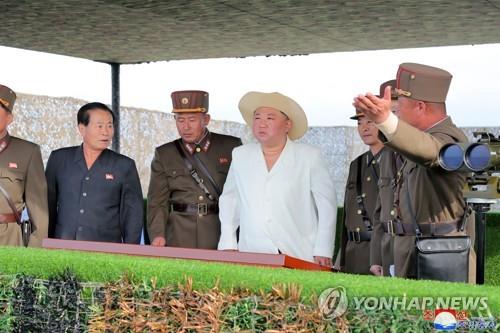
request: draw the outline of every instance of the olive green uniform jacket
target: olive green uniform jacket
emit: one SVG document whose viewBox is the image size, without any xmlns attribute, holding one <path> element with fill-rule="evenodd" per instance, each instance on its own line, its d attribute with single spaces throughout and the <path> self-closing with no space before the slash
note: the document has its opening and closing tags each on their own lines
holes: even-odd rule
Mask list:
<svg viewBox="0 0 500 333">
<path fill-rule="evenodd" d="M 397 128 L 390 141 L 381 135 L 384 143 L 404 157 L 406 161 L 402 169 L 402 184 L 399 194 L 399 216 L 402 223 L 412 225 L 412 219 L 410 213 L 410 204 L 414 212 L 416 220 L 419 225 L 433 223 L 439 224 L 446 223 L 455 223 L 461 220 L 464 214 L 465 206 L 463 195 L 463 188 L 465 181 L 465 174 L 460 172 L 449 172 L 441 168 L 438 163 L 438 155 L 443 144 L 468 141 L 463 132 L 454 125 L 451 118 L 447 117 L 427 130 L 422 131 L 399 119 Z M 415 256 L 415 236 L 394 236 L 394 253 L 395 275 L 399 277 L 416 278 Z M 444 234 L 449 236 L 464 234 L 455 230 Z M 409 201 L 407 191 L 409 192 Z"/>
<path fill-rule="evenodd" d="M 362 218 L 363 212 L 357 200 L 358 193 L 357 188 L 357 182 L 361 182 L 361 194 L 364 211 L 364 215 L 369 221 L 370 225 L 373 225 L 372 217 L 376 202 L 378 193 L 379 163 L 380 151 L 375 157 L 369 150 L 351 162 L 346 186 L 344 208 L 344 217 L 342 229 L 342 239 L 340 251 L 340 264 L 341 270 L 348 273 L 365 274 L 370 274 L 370 241 L 366 240 L 360 241 L 361 237 L 358 231 L 364 234 L 371 234 Z M 359 181 L 358 178 L 358 167 L 361 165 Z M 350 241 L 348 235 L 348 234 L 350 234 Z"/>
<path fill-rule="evenodd" d="M 32 232 L 29 243 L 29 247 L 40 247 L 43 239 L 47 237 L 48 225 L 47 186 L 41 154 L 40 147 L 33 143 L 12 136 L 6 140 L 10 140 L 7 146 L 0 154 L 0 184 L 9 194 L 19 213 L 26 207 L 32 222 Z M 0 245 L 23 246 L 20 226 L 16 223 L 2 223 L 0 226 Z M 12 214 L 12 211 L 4 196 L 0 192 L 0 214 Z"/>
</svg>

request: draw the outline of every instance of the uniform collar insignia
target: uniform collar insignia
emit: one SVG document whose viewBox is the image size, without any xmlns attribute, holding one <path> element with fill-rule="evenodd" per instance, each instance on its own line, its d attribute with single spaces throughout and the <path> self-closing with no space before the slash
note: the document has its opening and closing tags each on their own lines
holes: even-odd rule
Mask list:
<svg viewBox="0 0 500 333">
<path fill-rule="evenodd" d="M 183 141 L 184 145 L 189 153 L 192 154 L 203 151 L 203 152 L 207 152 L 209 148 L 211 143 L 210 138 L 211 137 L 210 133 L 207 129 L 206 132 L 202 139 L 196 143 L 188 143 Z"/>
<path fill-rule="evenodd" d="M 369 150 L 367 156 L 367 161 L 366 159 L 367 165 L 379 163 L 381 158 L 382 152 L 385 148 L 384 146 L 382 149 L 378 151 L 375 155 Z"/>
</svg>

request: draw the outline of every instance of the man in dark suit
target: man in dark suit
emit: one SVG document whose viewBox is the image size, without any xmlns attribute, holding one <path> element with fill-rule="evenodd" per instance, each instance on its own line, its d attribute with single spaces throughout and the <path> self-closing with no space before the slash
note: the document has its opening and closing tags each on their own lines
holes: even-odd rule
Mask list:
<svg viewBox="0 0 500 333">
<path fill-rule="evenodd" d="M 47 188 L 43 170 L 43 163 L 39 146 L 31 142 L 9 135 L 8 127 L 13 120 L 12 112 L 17 95 L 8 87 L 0 85 L 0 185 L 6 192 L 19 215 L 26 206 L 32 225 L 32 233 L 29 239 L 28 247 L 40 247 L 42 241 L 47 235 L 48 218 L 47 205 Z M 23 240 L 20 226 L 16 222 L 16 217 L 4 194 L 0 193 L 0 246 L 8 245 L 13 246 L 23 246 Z"/>
<path fill-rule="evenodd" d="M 224 185 L 232 158 L 232 151 L 234 147 L 241 145 L 241 139 L 211 132 L 206 128 L 211 118 L 208 114 L 208 93 L 203 91 L 178 91 L 171 94 L 177 129 L 181 138 L 163 145 L 157 148 L 151 165 L 151 175 L 148 193 L 148 214 L 147 227 L 152 246 L 168 246 L 196 248 L 216 249 L 220 235 L 220 227 L 218 199 Z M 186 161 L 193 167 L 188 167 Z"/>
<path fill-rule="evenodd" d="M 49 237 L 73 240 L 134 243 L 140 243 L 143 221 L 143 200 L 140 182 L 135 163 L 132 159 L 107 149 L 112 139 L 114 131 L 114 114 L 105 104 L 94 102 L 81 107 L 77 114 L 78 128 L 83 140 L 83 145 L 64 148 L 52 152 L 49 158 L 46 170 L 48 189 L 49 215 Z"/>
</svg>

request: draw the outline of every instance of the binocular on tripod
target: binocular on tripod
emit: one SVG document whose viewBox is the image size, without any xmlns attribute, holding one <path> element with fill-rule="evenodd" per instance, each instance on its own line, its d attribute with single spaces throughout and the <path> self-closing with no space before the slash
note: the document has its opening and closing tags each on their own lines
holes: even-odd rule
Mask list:
<svg viewBox="0 0 500 333">
<path fill-rule="evenodd" d="M 449 171 L 457 171 L 481 173 L 484 172 L 495 172 L 500 170 L 500 139 L 489 133 L 483 132 L 473 132 L 475 137 L 480 137 L 476 143 L 450 143 L 442 147 L 439 153 L 439 163 L 442 168 Z"/>
<path fill-rule="evenodd" d="M 457 171 L 467 173 L 463 195 L 470 202 L 481 202 L 491 200 L 495 201 L 500 199 L 500 183 L 498 173 L 500 170 L 500 139 L 489 133 L 483 132 L 473 132 L 474 136 L 479 138 L 477 142 L 464 144 L 458 143 L 447 144 L 441 148 L 438 161 L 442 168 L 449 171 Z"/>
</svg>

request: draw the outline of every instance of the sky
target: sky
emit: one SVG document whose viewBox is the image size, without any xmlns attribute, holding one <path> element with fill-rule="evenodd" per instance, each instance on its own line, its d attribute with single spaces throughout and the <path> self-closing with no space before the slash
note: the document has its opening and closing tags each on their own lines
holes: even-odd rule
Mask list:
<svg viewBox="0 0 500 333">
<path fill-rule="evenodd" d="M 209 111 L 213 119 L 243 122 L 237 107 L 239 99 L 248 91 L 279 92 L 291 97 L 301 105 L 307 114 L 310 126 L 355 126 L 349 118 L 353 113 L 352 100 L 356 94 L 370 92 L 378 93 L 379 84 L 394 78 L 399 64 L 403 62 L 416 62 L 447 69 L 453 76 L 447 102 L 448 112 L 458 126 L 500 126 L 500 109 L 498 101 L 500 94 L 500 44 L 483 45 L 330 53 L 301 56 L 281 56 L 168 61 L 121 66 L 121 105 L 167 112 L 171 111 L 170 92 L 177 90 L 206 90 L 211 94 Z M 89 101 L 111 102 L 111 70 L 109 65 L 84 59 L 11 48 L 0 46 L 0 83 L 9 86 L 16 92 L 59 97 L 73 97 Z"/>
</svg>

